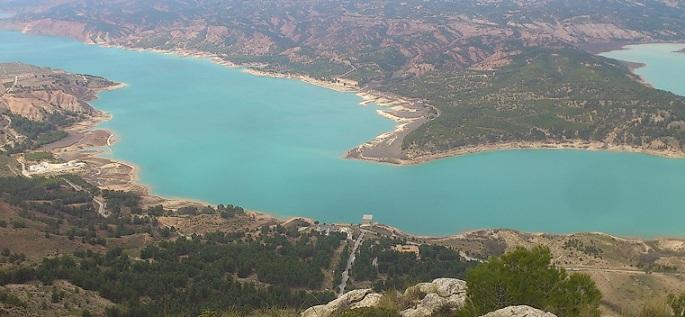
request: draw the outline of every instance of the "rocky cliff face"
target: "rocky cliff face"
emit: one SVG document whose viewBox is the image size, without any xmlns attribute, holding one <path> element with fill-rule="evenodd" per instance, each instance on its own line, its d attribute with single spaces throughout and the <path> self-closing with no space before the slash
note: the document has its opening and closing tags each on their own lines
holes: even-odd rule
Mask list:
<svg viewBox="0 0 685 317">
<path fill-rule="evenodd" d="M 450 310 L 456 310 L 464 306 L 466 298 L 466 282 L 458 279 L 450 278 L 439 278 L 430 282 L 417 284 L 405 290 L 401 297 L 408 307 L 403 307 L 399 314 L 404 317 L 428 317 L 439 311 Z M 320 305 L 309 308 L 302 313 L 302 317 L 330 317 L 343 311 L 357 308 L 378 306 L 381 302 L 384 295 L 374 292 L 370 289 L 361 289 L 351 291 L 324 305 Z M 482 317 L 557 317 L 553 314 L 544 312 L 528 306 L 511 306 L 485 315 Z"/>
</svg>

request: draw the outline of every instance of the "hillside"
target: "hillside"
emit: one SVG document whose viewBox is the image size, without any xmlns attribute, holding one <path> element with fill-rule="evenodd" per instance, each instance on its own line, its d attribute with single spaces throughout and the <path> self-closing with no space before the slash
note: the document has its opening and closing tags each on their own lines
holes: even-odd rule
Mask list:
<svg viewBox="0 0 685 317">
<path fill-rule="evenodd" d="M 73 36 L 86 41 L 105 42 L 132 47 L 172 49 L 176 48 L 191 49 L 221 54 L 232 60 L 270 64 L 269 68 L 303 72 L 331 77 L 348 73 L 345 77 L 367 83 L 410 74 L 420 75 L 431 70 L 461 70 L 478 65 L 485 67 L 525 46 L 545 46 L 623 41 L 680 40 L 685 33 L 682 4 L 666 1 L 613 0 L 553 1 L 532 0 L 522 1 L 502 0 L 490 1 L 448 0 L 436 1 L 290 1 L 182 0 L 145 2 L 125 0 L 110 2 L 41 0 L 37 1 L 5 1 L 0 9 L 18 13 L 14 20 L 25 25 L 32 32 Z"/>
<path fill-rule="evenodd" d="M 61 71 L 14 63 L 0 63 L 0 116 L 2 123 L 0 130 L 0 148 L 10 153 L 16 153 L 35 148 L 64 138 L 68 135 L 61 129 L 76 122 L 99 113 L 87 103 L 95 98 L 97 92 L 115 87 L 115 83 L 96 76 L 69 74 Z"/>
<path fill-rule="evenodd" d="M 16 14 L 12 19 L 0 20 L 0 27 L 39 34 L 68 36 L 87 42 L 138 48 L 213 54 L 219 58 L 268 72 L 296 73 L 334 82 L 343 79 L 357 82 L 360 90 L 392 99 L 400 96 L 412 111 L 387 110 L 404 123 L 411 121 L 404 129 L 353 152 L 349 156 L 394 162 L 411 161 L 494 148 L 512 147 L 512 142 L 536 147 L 562 143 L 579 147 L 610 147 L 669 155 L 683 155 L 681 113 L 672 110 L 683 100 L 639 85 L 628 69 L 610 61 L 587 56 L 582 48 L 616 47 L 622 43 L 665 41 L 682 41 L 685 37 L 685 8 L 678 1 L 588 0 L 571 2 L 558 0 L 426 1 L 186 1 L 146 2 L 121 0 L 113 2 L 40 0 L 28 2 L 10 1 L 0 5 L 0 9 Z M 668 112 L 674 125 L 659 128 L 643 118 L 658 118 Z M 612 80 L 621 84 L 615 89 L 598 91 L 594 85 L 608 85 Z M 625 91 L 639 91 L 643 94 L 624 96 Z M 579 64 L 596 65 L 574 70 Z M 542 84 L 536 76 L 551 80 Z M 634 110 L 635 114 L 620 113 Z"/>
<path fill-rule="evenodd" d="M 393 81 L 382 87 L 392 92 L 427 101 L 441 111 L 438 117 L 408 134 L 403 143 L 404 153 L 391 153 L 391 157 L 416 160 L 434 155 L 457 154 L 504 147 L 562 147 L 620 149 L 632 148 L 652 153 L 681 156 L 685 139 L 685 98 L 645 86 L 620 63 L 572 49 L 526 49 L 506 66 L 492 71 L 467 71 L 459 73 L 431 73 L 419 78 Z"/>
</svg>

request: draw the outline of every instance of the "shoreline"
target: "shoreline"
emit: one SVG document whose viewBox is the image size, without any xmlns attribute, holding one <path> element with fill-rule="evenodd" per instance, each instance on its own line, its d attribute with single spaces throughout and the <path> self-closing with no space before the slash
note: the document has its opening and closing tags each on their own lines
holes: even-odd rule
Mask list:
<svg viewBox="0 0 685 317">
<path fill-rule="evenodd" d="M 80 155 L 79 159 L 87 162 L 89 167 L 95 166 L 99 169 L 109 165 L 122 165 L 130 170 L 126 175 L 128 179 L 123 184 L 118 182 L 111 182 L 111 178 L 103 178 L 98 174 L 85 172 L 85 179 L 92 178 L 101 180 L 95 184 L 100 188 L 115 190 L 131 190 L 140 193 L 144 206 L 162 205 L 166 208 L 175 209 L 186 206 L 203 207 L 209 205 L 215 205 L 199 200 L 180 197 L 172 197 L 153 194 L 151 186 L 140 181 L 138 173 L 140 168 L 136 164 L 122 160 L 109 158 L 102 155 L 108 151 L 110 146 L 116 142 L 116 136 L 111 130 L 98 128 L 98 125 L 112 118 L 110 114 L 94 108 L 97 112 L 96 115 L 74 124 L 66 129 L 69 133 L 81 133 L 79 140 L 69 145 L 50 150 L 58 156 L 66 153 Z M 462 237 L 483 232 L 496 232 L 501 231 L 532 235 L 550 235 L 563 237 L 581 234 L 596 234 L 608 236 L 618 240 L 645 241 L 668 239 L 681 239 L 685 237 L 673 236 L 650 236 L 620 235 L 604 232 L 585 231 L 567 232 L 558 232 L 530 231 L 508 228 L 491 228 L 469 229 L 447 234 L 430 235 L 412 233 L 391 225 L 378 223 L 373 227 L 389 230 L 414 239 L 439 241 Z M 282 224 L 297 220 L 303 220 L 314 224 L 314 219 L 300 216 L 278 216 L 271 213 L 256 210 L 246 209 L 247 216 L 261 218 L 260 221 L 275 221 Z M 97 133 L 104 133 L 105 144 L 92 144 L 88 138 Z M 401 164 L 415 164 L 452 157 L 458 154 L 449 154 L 445 156 L 437 156 L 417 162 L 405 162 Z M 99 91 L 108 91 L 124 87 L 126 84 L 118 84 Z M 331 223 L 338 226 L 348 226 L 348 223 Z M 536 150 L 541 148 L 521 147 L 517 149 L 531 149 Z M 678 155 L 670 158 L 681 158 L 685 155 Z M 494 148 L 487 151 L 496 151 L 502 149 Z M 471 153 L 486 152 L 482 149 Z M 115 142 L 107 144 L 113 137 Z M 97 160 L 102 164 L 92 164 Z M 511 150 L 516 149 L 512 145 Z"/>
<path fill-rule="evenodd" d="M 158 195 L 153 193 L 151 185 L 141 182 L 139 176 L 140 167 L 133 163 L 124 160 L 103 156 L 117 140 L 116 134 L 112 130 L 99 128 L 100 124 L 112 119 L 112 115 L 96 108 L 92 104 L 95 99 L 87 101 L 95 111 L 96 114 L 65 129 L 70 133 L 80 134 L 79 139 L 71 144 L 54 148 L 50 151 L 59 157 L 63 154 L 72 155 L 77 155 L 77 159 L 86 161 L 89 167 L 100 169 L 109 165 L 120 165 L 129 170 L 124 174 L 123 184 L 121 176 L 114 179 L 107 177 L 102 177 L 102 174 L 85 172 L 86 178 L 99 180 L 96 185 L 104 189 L 133 191 L 140 194 L 144 206 L 162 205 L 166 208 L 175 209 L 186 206 L 194 206 L 200 208 L 212 204 L 196 199 Z M 615 239 L 643 241 L 663 239 L 684 239 L 677 236 L 648 236 L 616 235 L 611 233 L 586 231 L 570 232 L 545 232 L 530 231 L 508 228 L 490 228 L 470 229 L 447 234 L 429 235 L 412 233 L 388 224 L 376 224 L 375 227 L 393 231 L 415 239 L 434 240 L 450 239 L 482 232 L 506 231 L 532 235 L 550 234 L 556 236 L 570 236 L 576 234 L 599 234 L 609 236 Z M 602 143 L 589 143 L 577 142 L 573 143 L 559 144 L 554 143 L 531 145 L 512 143 L 505 145 L 486 146 L 470 151 L 461 149 L 454 152 L 439 154 L 396 163 L 402 165 L 422 163 L 462 155 L 504 150 L 527 149 L 531 150 L 550 149 L 580 149 L 596 151 L 604 151 L 627 152 L 627 149 L 620 149 L 604 148 Z M 303 220 L 314 224 L 314 219 L 295 215 L 285 216 L 279 216 L 268 212 L 246 209 L 247 216 L 261 218 L 260 221 L 275 221 L 279 223 L 286 223 L 296 220 Z M 110 91 L 129 87 L 124 83 L 117 84 L 97 90 L 96 95 L 103 91 Z M 685 153 L 671 153 L 664 156 L 670 158 L 685 158 Z M 98 137 L 105 143 L 93 144 L 92 137 L 97 133 L 104 134 Z M 348 223 L 331 223 L 338 226 L 348 226 Z M 370 96 L 365 101 L 369 103 L 375 101 Z M 644 151 L 634 151 L 634 153 L 649 154 Z"/>
<path fill-rule="evenodd" d="M 203 207 L 212 204 L 196 199 L 177 197 L 169 197 L 153 194 L 151 185 L 141 182 L 139 175 L 140 167 L 133 163 L 122 159 L 107 157 L 105 153 L 111 153 L 111 146 L 117 142 L 117 136 L 113 131 L 98 127 L 101 123 L 111 120 L 112 115 L 94 107 L 92 103 L 102 91 L 111 91 L 128 87 L 126 83 L 115 83 L 114 85 L 95 90 L 96 98 L 86 101 L 90 107 L 94 109 L 94 114 L 65 128 L 64 131 L 77 140 L 66 144 L 59 144 L 59 141 L 47 145 L 42 149 L 52 153 L 57 157 L 65 159 L 82 161 L 86 163 L 86 168 L 77 173 L 101 189 L 130 191 L 140 194 L 144 207 L 162 204 L 165 208 L 175 209 L 186 206 L 192 206 Z"/>
<path fill-rule="evenodd" d="M 139 52 L 149 52 L 185 58 L 192 58 L 205 59 L 215 64 L 237 70 L 250 75 L 261 77 L 295 80 L 311 85 L 344 93 L 354 93 L 362 100 L 358 103 L 362 106 L 373 104 L 379 107 L 376 111 L 378 115 L 395 123 L 394 129 L 380 134 L 371 139 L 348 150 L 341 156 L 346 159 L 358 159 L 373 162 L 385 162 L 376 158 L 367 158 L 362 153 L 369 150 L 385 153 L 389 151 L 398 155 L 402 155 L 401 142 L 406 135 L 423 124 L 439 116 L 439 110 L 433 106 L 425 103 L 423 101 L 359 87 L 357 81 L 341 78 L 333 80 L 322 80 L 304 74 L 267 71 L 250 64 L 237 64 L 217 54 L 187 49 L 167 49 L 127 47 L 122 45 L 108 43 L 86 42 L 86 44 Z M 359 153 L 359 158 L 355 157 L 353 153 Z"/>
<path fill-rule="evenodd" d="M 116 134 L 111 130 L 97 127 L 102 123 L 112 119 L 111 115 L 90 105 L 97 113 L 92 116 L 67 127 L 64 131 L 74 135 L 78 138 L 75 142 L 47 150 L 60 158 L 67 158 L 85 162 L 87 167 L 76 173 L 100 189 L 128 191 L 141 195 L 141 203 L 143 208 L 161 205 L 166 209 L 174 210 L 183 207 L 191 206 L 199 208 L 217 205 L 197 199 L 183 197 L 159 195 L 154 193 L 150 184 L 143 183 L 139 176 L 140 167 L 134 163 L 120 159 L 108 157 L 102 154 L 111 153 L 111 146 L 117 142 Z M 245 208 L 246 214 L 257 218 L 261 221 L 286 221 L 292 217 L 285 218 L 269 213 Z M 97 91 L 108 91 L 124 87 L 127 84 L 119 84 Z M 89 100 L 89 104 L 94 100 Z"/>
<path fill-rule="evenodd" d="M 611 41 L 599 43 L 588 43 L 580 45 L 579 48 L 591 54 L 596 55 L 607 52 L 619 50 L 623 50 L 627 49 L 626 46 L 640 45 L 653 44 L 674 44 L 685 45 L 685 40 L 678 40 L 670 42 L 659 41 L 649 40 L 643 40 L 639 41 Z M 685 53 L 685 48 L 682 49 L 683 53 Z"/>
<path fill-rule="evenodd" d="M 52 150 L 58 156 L 65 153 L 56 151 L 71 150 L 80 155 L 80 159 L 87 162 L 89 167 L 96 166 L 97 170 L 107 165 L 122 165 L 129 169 L 127 174 L 128 179 L 123 184 L 119 182 L 111 182 L 112 178 L 104 177 L 99 174 L 85 171 L 86 179 L 95 178 L 101 180 L 95 184 L 105 189 L 118 190 L 132 190 L 141 194 L 143 205 L 147 206 L 162 205 L 166 208 L 175 209 L 186 206 L 203 207 L 209 205 L 215 205 L 196 199 L 165 196 L 153 194 L 151 186 L 140 181 L 138 173 L 140 168 L 136 164 L 122 160 L 101 156 L 109 150 L 108 144 L 96 145 L 89 143 L 89 133 L 106 133 L 107 137 L 102 136 L 103 139 L 110 140 L 110 137 L 117 138 L 111 130 L 97 128 L 99 124 L 111 119 L 111 115 L 96 109 L 98 114 L 68 128 L 69 132 L 83 133 L 79 140 L 72 144 L 64 147 L 59 147 Z M 576 234 L 600 234 L 619 239 L 643 241 L 665 239 L 684 239 L 680 236 L 654 236 L 620 235 L 604 232 L 582 231 L 569 232 L 529 231 L 510 228 L 487 228 L 471 229 L 445 234 L 432 235 L 428 234 L 415 234 L 391 225 L 381 223 L 374 225 L 379 228 L 389 229 L 412 238 L 436 240 L 452 238 L 480 232 L 499 231 L 509 231 L 532 235 L 541 234 L 550 234 L 556 236 L 568 236 Z M 295 215 L 285 216 L 279 216 L 272 213 L 249 209 L 246 209 L 247 214 L 260 218 L 285 223 L 299 219 L 314 223 L 314 219 Z M 451 154 L 444 157 L 435 157 L 418 162 L 411 162 L 402 164 L 415 164 L 452 157 Z M 520 149 L 539 150 L 540 148 L 523 147 L 515 148 L 511 146 L 508 150 Z M 685 158 L 685 154 L 676 156 L 666 156 L 670 158 Z M 331 223 L 340 226 L 348 226 L 348 223 Z M 584 150 L 606 151 L 608 149 L 588 149 Z M 557 147 L 556 149 L 575 149 L 569 147 L 565 148 Z M 487 152 L 482 149 L 474 153 L 480 153 Z M 103 162 L 100 164 L 93 164 L 93 161 Z M 492 148 L 490 152 L 502 149 Z M 625 152 L 623 149 L 615 152 Z M 634 153 L 647 154 L 638 151 Z M 69 149 L 74 146 L 78 149 Z"/>
<path fill-rule="evenodd" d="M 610 145 L 600 142 L 588 142 L 580 140 L 566 142 L 512 142 L 464 147 L 441 152 L 420 154 L 406 159 L 386 158 L 358 157 L 359 153 L 350 154 L 347 158 L 397 165 L 416 165 L 426 163 L 433 161 L 474 154 L 502 151 L 531 150 L 574 150 L 594 152 L 608 152 L 617 153 L 640 154 L 668 159 L 685 159 L 685 152 L 661 150 L 646 149 L 623 145 Z"/>
<path fill-rule="evenodd" d="M 641 75 L 635 71 L 648 65 L 640 62 L 635 62 L 606 57 L 600 54 L 616 51 L 628 50 L 627 46 L 655 44 L 668 44 L 683 45 L 683 49 L 674 51 L 672 52 L 685 54 L 685 41 L 665 42 L 656 42 L 642 41 L 640 42 L 630 42 L 621 44 L 619 43 L 608 43 L 604 46 L 584 48 L 587 52 L 597 56 L 599 56 L 615 60 L 626 66 L 629 70 L 638 80 L 642 84 L 651 88 L 657 89 Z"/>
<path fill-rule="evenodd" d="M 668 158 L 685 158 L 685 152 L 664 151 L 640 148 L 624 145 L 608 145 L 601 142 L 577 140 L 566 142 L 530 142 L 522 141 L 472 146 L 435 153 L 412 154 L 401 147 L 404 137 L 425 123 L 438 117 L 440 113 L 438 109 L 423 101 L 359 87 L 355 81 L 339 78 L 334 81 L 317 79 L 303 74 L 266 71 L 249 64 L 237 64 L 218 54 L 186 49 L 138 48 L 103 42 L 91 41 L 80 41 L 89 45 L 143 52 L 149 52 L 180 57 L 205 59 L 217 65 L 240 70 L 241 72 L 255 76 L 296 80 L 312 85 L 340 92 L 353 93 L 361 99 L 360 105 L 374 104 L 379 107 L 377 114 L 382 117 L 394 121 L 395 125 L 393 130 L 382 133 L 370 140 L 358 145 L 342 154 L 343 158 L 398 165 L 413 165 L 446 158 L 502 150 L 566 149 L 636 153 Z M 667 42 L 641 41 L 633 42 L 614 41 L 610 42 L 581 45 L 579 48 L 595 55 L 605 52 L 622 49 L 629 45 L 652 44 L 681 44 L 685 45 L 685 41 Z M 626 65 L 641 83 L 651 86 L 643 77 L 633 71 L 647 65 L 618 60 Z"/>
</svg>

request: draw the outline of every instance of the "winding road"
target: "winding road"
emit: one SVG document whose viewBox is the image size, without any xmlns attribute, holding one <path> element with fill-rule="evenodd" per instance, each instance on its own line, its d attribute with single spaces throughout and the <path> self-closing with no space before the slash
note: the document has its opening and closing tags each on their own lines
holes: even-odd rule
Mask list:
<svg viewBox="0 0 685 317">
<path fill-rule="evenodd" d="M 340 285 L 338 287 L 338 292 L 337 296 L 340 297 L 344 293 L 347 283 L 349 279 L 349 273 L 354 262 L 356 258 L 356 252 L 363 240 L 364 235 L 364 231 L 362 231 L 355 241 L 352 249 L 345 269 L 342 273 L 342 277 Z"/>
<path fill-rule="evenodd" d="M 93 196 L 93 200 L 98 206 L 97 212 L 103 217 L 106 218 L 110 215 L 109 214 L 105 208 L 105 202 L 103 197 L 99 196 Z M 73 183 L 67 179 L 66 178 L 62 178 L 63 180 L 75 190 L 80 191 L 84 191 L 84 189 L 80 186 Z"/>
<path fill-rule="evenodd" d="M 14 81 L 11 87 L 6 90 L 7 95 L 8 94 L 11 93 L 16 86 L 18 82 L 18 76 L 15 76 Z"/>
</svg>

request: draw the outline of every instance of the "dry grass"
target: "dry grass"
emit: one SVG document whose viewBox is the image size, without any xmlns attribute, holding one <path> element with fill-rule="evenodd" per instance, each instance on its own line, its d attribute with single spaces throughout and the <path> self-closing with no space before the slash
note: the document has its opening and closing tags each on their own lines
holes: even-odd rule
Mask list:
<svg viewBox="0 0 685 317">
<path fill-rule="evenodd" d="M 80 316 L 84 310 L 87 310 L 95 316 L 104 316 L 105 308 L 115 306 L 112 302 L 99 296 L 96 292 L 85 290 L 70 283 L 65 281 L 56 281 L 51 285 L 43 285 L 40 283 L 16 284 L 12 284 L 0 287 L 0 291 L 6 292 L 15 296 L 23 302 L 23 307 L 10 307 L 0 303 L 0 316 L 14 317 L 25 316 Z M 60 294 L 59 299 L 55 301 L 52 297 L 54 292 Z"/>
<path fill-rule="evenodd" d="M 38 261 L 47 256 L 54 256 L 60 254 L 70 254 L 78 250 L 91 250 L 99 252 L 104 252 L 105 248 L 100 246 L 95 246 L 85 243 L 81 243 L 79 239 L 69 240 L 66 236 L 54 235 L 46 236 L 45 231 L 46 225 L 40 222 L 30 220 L 21 217 L 17 209 L 4 203 L 0 203 L 0 220 L 4 220 L 8 225 L 5 227 L 0 227 L 0 249 L 8 248 L 13 253 L 21 253 L 27 256 L 27 259 L 31 261 Z M 26 224 L 26 228 L 15 228 L 10 224 L 14 221 L 19 221 Z"/>
<path fill-rule="evenodd" d="M 377 307 L 386 309 L 394 311 L 401 311 L 411 307 L 415 306 L 417 302 L 421 300 L 426 294 L 417 287 L 410 287 L 404 293 L 394 290 L 388 290 L 384 292 L 377 306 Z"/>
<path fill-rule="evenodd" d="M 679 293 L 685 291 L 685 239 L 662 239 L 654 240 L 624 239 L 597 233 L 579 233 L 570 235 L 540 234 L 525 233 L 509 230 L 481 230 L 439 239 L 427 239 L 428 242 L 452 247 L 469 254 L 496 255 L 497 248 L 488 246 L 502 246 L 507 250 L 518 246 L 529 247 L 540 245 L 549 247 L 552 252 L 554 263 L 571 271 L 590 275 L 603 295 L 601 309 L 603 314 L 609 316 L 634 316 L 639 313 L 646 299 L 664 297 L 671 293 Z M 647 274 L 643 268 L 651 264 L 674 267 L 678 270 L 674 272 L 665 271 Z"/>
<path fill-rule="evenodd" d="M 204 311 L 197 317 L 296 317 L 300 315 L 294 310 L 286 309 L 270 308 L 272 309 L 263 309 L 254 311 L 249 313 L 245 313 L 238 310 L 230 310 L 219 313 L 214 311 Z"/>
<path fill-rule="evenodd" d="M 401 301 L 402 296 L 398 292 L 394 290 L 389 290 L 385 292 L 384 291 L 383 295 L 379 301 L 378 307 L 392 310 L 396 310 L 398 311 L 403 309 L 405 307 Z"/>
<path fill-rule="evenodd" d="M 250 214 L 238 216 L 228 219 L 223 219 L 220 215 L 212 214 L 202 214 L 193 216 L 182 216 L 160 217 L 157 219 L 162 226 L 172 226 L 176 228 L 184 234 L 189 235 L 194 233 L 199 234 L 205 234 L 209 232 L 221 231 L 224 232 L 249 231 L 264 225 L 273 225 L 279 223 L 276 219 L 269 217 L 254 217 Z"/>
<path fill-rule="evenodd" d="M 672 317 L 672 310 L 668 304 L 666 299 L 662 297 L 657 297 L 648 300 L 644 303 L 642 308 L 636 316 L 639 317 Z"/>
<path fill-rule="evenodd" d="M 684 277 L 677 275 L 652 273 L 654 274 L 616 272 L 586 271 L 585 273 L 590 275 L 596 283 L 598 288 L 602 292 L 603 300 L 603 304 L 601 308 L 604 315 L 613 316 L 630 316 L 634 315 L 640 311 L 646 300 L 657 298 L 663 298 L 672 293 L 680 293 L 685 285 Z"/>
</svg>

